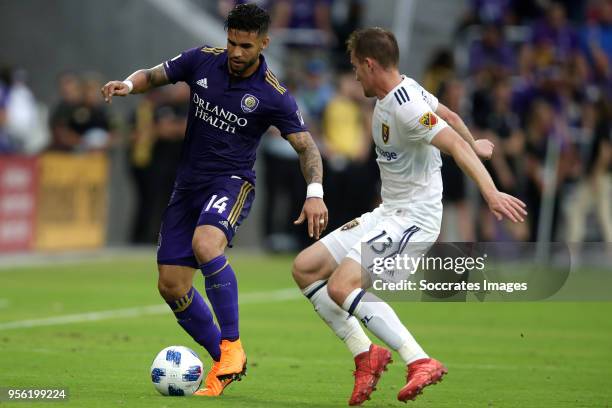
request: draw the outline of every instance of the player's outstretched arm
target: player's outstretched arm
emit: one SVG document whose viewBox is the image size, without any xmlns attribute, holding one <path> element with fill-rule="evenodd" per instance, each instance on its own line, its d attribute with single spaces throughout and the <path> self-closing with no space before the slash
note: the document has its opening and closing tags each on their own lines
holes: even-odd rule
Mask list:
<svg viewBox="0 0 612 408">
<path fill-rule="evenodd" d="M 323 191 L 322 187 L 323 173 L 322 159 L 320 153 L 309 132 L 298 132 L 287 135 L 287 139 L 298 154 L 302 173 L 308 186 L 307 197 L 299 217 L 293 224 L 302 224 L 306 219 L 308 222 L 308 230 L 309 236 L 319 239 L 321 233 L 326 229 L 328 222 L 328 212 L 323 199 Z"/>
<path fill-rule="evenodd" d="M 527 214 L 526 206 L 522 201 L 517 198 L 502 192 L 498 191 L 490 175 L 467 142 L 461 138 L 456 132 L 447 127 L 434 136 L 431 143 L 443 152 L 452 156 L 459 167 L 471 178 L 475 181 L 480 191 L 487 203 L 490 209 L 499 221 L 504 217 L 506 217 L 514 222 L 524 222 L 523 216 Z"/>
<path fill-rule="evenodd" d="M 106 103 L 111 103 L 113 95 L 121 96 L 125 96 L 131 93 L 143 93 L 153 88 L 165 85 L 170 83 L 162 63 L 152 68 L 139 70 L 135 72 L 123 81 L 110 81 L 101 88 L 101 93 Z"/>
<path fill-rule="evenodd" d="M 484 139 L 475 140 L 471 133 L 460 116 L 440 102 L 435 113 L 439 115 L 443 119 L 465 140 L 480 159 L 487 160 L 491 158 L 493 153 L 494 145 L 491 141 Z"/>
</svg>

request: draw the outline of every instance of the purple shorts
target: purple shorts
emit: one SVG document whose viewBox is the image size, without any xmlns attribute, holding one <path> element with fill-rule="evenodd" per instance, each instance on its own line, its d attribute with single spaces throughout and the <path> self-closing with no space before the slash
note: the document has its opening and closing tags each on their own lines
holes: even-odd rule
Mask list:
<svg viewBox="0 0 612 408">
<path fill-rule="evenodd" d="M 178 265 L 198 268 L 199 264 L 196 259 L 192 247 L 192 240 L 196 227 L 202 225 L 211 225 L 217 227 L 225 233 L 228 243 L 230 243 L 238 227 L 248 214 L 255 196 L 254 186 L 250 182 L 236 176 L 218 176 L 210 183 L 198 190 L 174 190 L 169 203 L 164 212 L 158 240 L 157 263 L 167 265 Z"/>
</svg>

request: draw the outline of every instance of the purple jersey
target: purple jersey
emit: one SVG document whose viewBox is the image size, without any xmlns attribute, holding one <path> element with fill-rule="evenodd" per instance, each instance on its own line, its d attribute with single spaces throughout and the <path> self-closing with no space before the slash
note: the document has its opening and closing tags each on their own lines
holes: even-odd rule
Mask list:
<svg viewBox="0 0 612 408">
<path fill-rule="evenodd" d="M 229 72 L 227 51 L 221 48 L 199 47 L 188 50 L 163 64 L 170 82 L 184 81 L 191 87 L 191 98 L 185 139 L 180 164 L 177 172 L 176 189 L 192 189 L 200 187 L 212 177 L 225 175 L 241 177 L 254 183 L 255 174 L 253 169 L 256 157 L 256 150 L 262 135 L 272 125 L 278 128 L 283 136 L 306 130 L 295 100 L 269 69 L 262 54 L 257 71 L 247 78 L 242 79 L 231 76 Z"/>
</svg>

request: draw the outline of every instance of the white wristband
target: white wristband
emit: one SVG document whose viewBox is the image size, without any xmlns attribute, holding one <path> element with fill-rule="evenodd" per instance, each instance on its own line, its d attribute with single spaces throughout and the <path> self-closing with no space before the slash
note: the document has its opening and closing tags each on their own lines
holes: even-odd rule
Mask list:
<svg viewBox="0 0 612 408">
<path fill-rule="evenodd" d="M 323 188 L 322 184 L 318 183 L 312 183 L 307 186 L 307 191 L 306 198 L 316 197 L 319 198 L 323 198 Z"/>
<path fill-rule="evenodd" d="M 131 80 L 127 79 L 122 82 L 126 85 L 127 85 L 128 89 L 129 89 L 128 93 L 131 93 L 134 87 L 133 82 Z"/>
</svg>

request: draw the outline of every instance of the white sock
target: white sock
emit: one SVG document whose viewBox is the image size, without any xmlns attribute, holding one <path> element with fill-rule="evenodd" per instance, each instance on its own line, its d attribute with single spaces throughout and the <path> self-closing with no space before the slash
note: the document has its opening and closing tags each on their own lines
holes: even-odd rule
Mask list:
<svg viewBox="0 0 612 408">
<path fill-rule="evenodd" d="M 398 352 L 404 361 L 408 364 L 416 360 L 423 358 L 429 358 L 407 329 L 401 322 L 396 314 L 390 306 L 379 298 L 372 294 L 356 288 L 345 300 L 343 304 L 343 309 L 360 319 L 362 323 L 380 339 L 390 347 Z"/>
<path fill-rule="evenodd" d="M 326 281 L 319 280 L 310 285 L 303 290 L 304 295 L 308 297 L 315 310 L 319 315 L 328 325 L 332 330 L 347 346 L 354 357 L 364 352 L 368 351 L 372 343 L 355 317 L 349 316 L 347 312 L 343 310 L 329 297 L 326 285 Z"/>
</svg>

